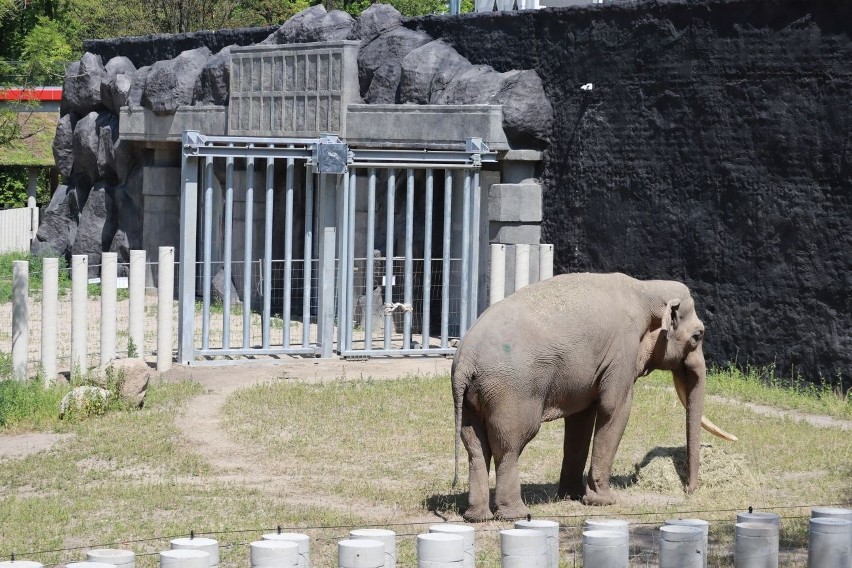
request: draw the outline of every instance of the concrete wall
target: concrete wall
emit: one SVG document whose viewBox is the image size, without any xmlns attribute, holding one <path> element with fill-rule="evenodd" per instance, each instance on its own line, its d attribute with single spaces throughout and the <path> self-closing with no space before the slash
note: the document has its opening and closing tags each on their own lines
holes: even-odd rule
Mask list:
<svg viewBox="0 0 852 568">
<path fill-rule="evenodd" d="M 690 285 L 707 328 L 706 354 L 712 363 L 775 364 L 786 375 L 791 369 L 811 377 L 852 379 L 852 262 L 852 168 L 849 156 L 852 127 L 852 5 L 844 0 L 763 0 L 615 5 L 456 17 L 427 17 L 406 24 L 448 41 L 473 63 L 493 65 L 497 70 L 532 68 L 541 76 L 555 113 L 555 128 L 544 162 L 544 214 L 542 242 L 554 243 L 556 272 L 621 271 L 642 278 L 674 278 Z M 592 82 L 591 92 L 579 87 Z"/>
</svg>

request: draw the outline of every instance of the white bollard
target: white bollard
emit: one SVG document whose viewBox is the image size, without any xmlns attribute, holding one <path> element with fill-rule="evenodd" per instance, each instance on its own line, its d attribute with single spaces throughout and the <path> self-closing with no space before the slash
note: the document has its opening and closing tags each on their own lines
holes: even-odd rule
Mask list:
<svg viewBox="0 0 852 568">
<path fill-rule="evenodd" d="M 57 373 L 57 329 L 58 307 L 58 258 L 49 258 L 45 257 L 42 261 L 42 316 L 41 339 L 41 370 L 46 388 L 55 384 Z"/>
<path fill-rule="evenodd" d="M 501 568 L 546 568 L 549 563 L 547 538 L 545 533 L 536 530 L 522 529 L 507 529 L 500 531 L 501 563 Z"/>
<path fill-rule="evenodd" d="M 852 566 L 852 520 L 827 516 L 811 518 L 809 524 L 808 568 L 824 568 L 847 567 Z"/>
<path fill-rule="evenodd" d="M 28 310 L 29 274 L 27 261 L 13 261 L 13 302 L 12 325 L 12 350 L 11 354 L 14 378 L 18 380 L 24 380 L 28 378 L 28 359 L 29 315 Z"/>
<path fill-rule="evenodd" d="M 553 266 L 554 244 L 543 244 L 539 246 L 539 281 L 545 280 L 553 277 Z"/>
<path fill-rule="evenodd" d="M 707 556 L 709 544 L 709 522 L 701 519 L 669 519 L 664 522 L 664 525 L 671 526 L 690 526 L 702 529 L 704 541 L 704 568 L 707 566 Z"/>
<path fill-rule="evenodd" d="M 516 244 L 515 247 L 515 279 L 514 292 L 516 292 L 522 288 L 529 284 L 529 276 L 530 246 L 527 244 Z"/>
<path fill-rule="evenodd" d="M 87 370 L 88 348 L 87 342 L 88 324 L 87 320 L 88 312 L 88 255 L 73 255 L 71 263 L 72 279 L 72 318 L 71 357 L 71 375 L 73 380 L 78 373 L 86 374 Z"/>
<path fill-rule="evenodd" d="M 103 252 L 101 262 L 101 310 L 100 319 L 101 333 L 100 358 L 101 366 L 105 366 L 115 358 L 116 348 L 116 316 L 117 294 L 117 253 L 111 252 Z"/>
<path fill-rule="evenodd" d="M 350 539 L 354 540 L 358 540 L 362 539 L 379 541 L 383 543 L 385 547 L 385 559 L 384 568 L 395 568 L 396 564 L 396 532 L 384 529 L 367 529 L 357 529 L 350 531 Z"/>
<path fill-rule="evenodd" d="M 182 537 L 170 540 L 171 549 L 174 550 L 188 549 L 193 550 L 201 550 L 207 552 L 209 556 L 209 567 L 215 567 L 219 565 L 219 548 L 218 541 L 212 538 L 196 537 L 191 538 Z"/>
<path fill-rule="evenodd" d="M 369 539 L 346 539 L 338 542 L 338 568 L 383 568 L 385 561 L 385 545 L 383 542 Z"/>
<path fill-rule="evenodd" d="M 538 530 L 542 532 L 546 535 L 548 546 L 549 567 L 554 568 L 559 568 L 559 534 L 560 526 L 558 522 L 547 520 L 538 520 L 532 519 L 530 520 L 520 520 L 515 522 L 514 528 L 518 529 L 533 530 Z"/>
<path fill-rule="evenodd" d="M 501 300 L 505 297 L 505 260 L 506 244 L 491 244 L 490 291 L 489 305 L 492 305 Z"/>
<path fill-rule="evenodd" d="M 79 562 L 73 562 L 64 564 L 65 568 L 113 568 L 115 567 L 111 564 L 103 562 L 83 561 Z"/>
<path fill-rule="evenodd" d="M 196 549 L 174 549 L 160 552 L 160 568 L 207 568 L 210 564 L 210 556 L 208 552 Z"/>
<path fill-rule="evenodd" d="M 144 307 L 145 285 L 146 251 L 142 250 L 130 250 L 129 282 L 129 339 L 134 345 L 137 357 L 144 358 Z"/>
<path fill-rule="evenodd" d="M 780 527 L 780 516 L 778 513 L 770 512 L 759 512 L 756 511 L 752 512 L 737 512 L 736 523 L 752 522 L 773 524 Z"/>
<path fill-rule="evenodd" d="M 38 562 L 33 561 L 21 560 L 17 560 L 13 561 L 0 561 L 0 568 L 44 568 L 44 565 Z"/>
<path fill-rule="evenodd" d="M 584 525 L 584 531 L 597 530 L 601 530 L 619 532 L 629 536 L 629 525 L 628 521 L 619 519 L 603 519 L 595 518 L 585 520 Z"/>
<path fill-rule="evenodd" d="M 250 566 L 253 568 L 297 568 L 299 561 L 299 548 L 296 542 L 276 540 L 263 540 L 250 543 Z"/>
<path fill-rule="evenodd" d="M 437 524 L 429 526 L 429 532 L 434 533 L 440 533 L 457 535 L 463 537 L 464 555 L 464 559 L 463 568 L 475 568 L 476 558 L 475 531 L 473 527 L 465 525 L 446 523 L 441 524 Z"/>
<path fill-rule="evenodd" d="M 87 561 L 100 562 L 109 564 L 123 568 L 135 568 L 135 554 L 133 551 L 121 549 L 96 549 L 87 551 Z"/>
<path fill-rule="evenodd" d="M 583 532 L 583 568 L 627 568 L 629 564 L 629 534 L 621 530 L 590 529 Z"/>
<path fill-rule="evenodd" d="M 157 337 L 157 372 L 163 372 L 169 370 L 172 364 L 173 314 L 174 282 L 174 247 L 159 247 L 158 270 L 158 314 Z"/>
<path fill-rule="evenodd" d="M 852 509 L 832 507 L 814 507 L 812 510 L 812 518 L 825 517 L 845 519 L 852 521 Z"/>
<path fill-rule="evenodd" d="M 307 534 L 297 533 L 283 532 L 281 533 L 267 533 L 262 536 L 262 540 L 284 541 L 297 543 L 299 556 L 298 568 L 309 568 L 310 564 L 310 538 Z"/>
<path fill-rule="evenodd" d="M 703 568 L 705 561 L 706 551 L 704 545 L 703 529 L 694 526 L 672 525 L 665 525 L 660 528 L 659 563 L 659 568 Z"/>
<path fill-rule="evenodd" d="M 735 568 L 777 568 L 779 551 L 779 525 L 772 522 L 755 522 L 738 522 L 735 526 L 735 550 L 734 554 Z"/>
<path fill-rule="evenodd" d="M 463 536 L 447 533 L 433 532 L 417 535 L 417 568 L 463 568 L 465 560 L 464 545 L 464 540 Z"/>
</svg>

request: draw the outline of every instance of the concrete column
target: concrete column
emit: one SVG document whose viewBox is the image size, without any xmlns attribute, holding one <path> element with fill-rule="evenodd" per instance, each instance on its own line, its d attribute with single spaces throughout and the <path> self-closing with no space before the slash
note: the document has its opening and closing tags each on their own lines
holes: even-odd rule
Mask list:
<svg viewBox="0 0 852 568">
<path fill-rule="evenodd" d="M 27 208 L 35 208 L 37 204 L 37 190 L 38 172 L 38 168 L 34 167 L 30 167 L 28 170 L 27 202 Z"/>
<path fill-rule="evenodd" d="M 464 568 L 464 538 L 459 535 L 445 533 L 429 533 L 417 535 L 417 568 Z"/>
<path fill-rule="evenodd" d="M 213 568 L 219 565 L 219 546 L 217 540 L 210 538 L 197 537 L 191 538 L 183 537 L 170 540 L 171 550 L 199 550 L 208 553 L 208 567 Z"/>
<path fill-rule="evenodd" d="M 704 568 L 706 551 L 704 547 L 703 529 L 694 526 L 670 525 L 664 525 L 660 530 L 659 555 L 659 568 Z"/>
<path fill-rule="evenodd" d="M 490 293 L 490 306 L 503 299 L 505 295 L 505 280 L 506 245 L 502 244 L 491 244 Z"/>
<path fill-rule="evenodd" d="M 545 568 L 549 565 L 547 537 L 542 531 L 523 529 L 507 529 L 500 531 L 501 557 L 501 568 Z"/>
<path fill-rule="evenodd" d="M 669 519 L 664 522 L 664 525 L 671 526 L 688 526 L 700 528 L 703 532 L 704 544 L 704 568 L 707 566 L 707 555 L 709 540 L 709 524 L 707 521 L 700 519 Z"/>
<path fill-rule="evenodd" d="M 522 288 L 529 284 L 529 273 L 530 251 L 530 246 L 526 244 L 517 244 L 515 247 L 515 281 L 514 292 L 516 292 Z"/>
<path fill-rule="evenodd" d="M 42 261 L 42 317 L 41 340 L 41 372 L 43 373 L 45 386 L 50 386 L 55 383 L 57 371 L 56 362 L 58 302 L 58 258 L 49 258 L 45 257 Z"/>
<path fill-rule="evenodd" d="M 144 310 L 146 250 L 130 250 L 129 284 L 129 341 L 133 343 L 137 357 L 144 358 Z"/>
<path fill-rule="evenodd" d="M 13 303 L 12 326 L 12 354 L 13 375 L 16 380 L 27 380 L 28 340 L 28 319 L 29 315 L 28 309 L 29 278 L 27 261 L 13 261 Z"/>
<path fill-rule="evenodd" d="M 735 526 L 735 568 L 778 568 L 779 541 L 779 526 L 773 523 L 753 522 L 738 522 Z"/>
<path fill-rule="evenodd" d="M 100 362 L 103 367 L 115 358 L 116 348 L 116 315 L 117 293 L 117 253 L 111 252 L 103 252 L 101 262 L 101 341 Z"/>
<path fill-rule="evenodd" d="M 157 343 L 157 371 L 162 372 L 169 370 L 172 363 L 173 324 L 174 272 L 175 248 L 169 246 L 159 247 L 158 267 L 158 320 Z"/>
<path fill-rule="evenodd" d="M 80 374 L 86 375 L 87 370 L 87 359 L 88 353 L 87 338 L 88 324 L 87 320 L 88 302 L 88 255 L 73 255 L 71 263 L 72 277 L 72 319 L 71 354 L 71 374 L 72 380 Z"/>
<path fill-rule="evenodd" d="M 298 568 L 309 568 L 310 564 L 310 536 L 300 533 L 282 532 L 284 533 L 270 533 L 262 535 L 263 540 L 294 542 L 298 545 L 298 551 L 299 557 L 298 564 Z"/>
<path fill-rule="evenodd" d="M 548 547 L 548 557 L 549 561 L 548 566 L 551 568 L 559 568 L 559 523 L 554 521 L 546 520 L 532 520 L 521 520 L 515 522 L 515 529 L 537 530 L 542 532 L 546 535 Z"/>
<path fill-rule="evenodd" d="M 297 568 L 299 560 L 299 547 L 296 542 L 279 540 L 263 540 L 250 543 L 250 566 L 253 568 Z"/>
<path fill-rule="evenodd" d="M 396 568 L 396 532 L 384 529 L 355 529 L 350 532 L 350 539 L 355 540 L 374 540 L 382 542 L 385 548 L 385 559 L 384 568 Z"/>
<path fill-rule="evenodd" d="M 816 507 L 812 509 L 812 518 L 818 518 L 823 517 L 844 519 L 852 521 L 852 509 L 831 507 Z M 850 534 L 850 548 L 852 548 L 852 534 Z"/>
<path fill-rule="evenodd" d="M 431 525 L 428 530 L 432 533 L 441 533 L 457 535 L 463 537 L 464 557 L 463 568 L 475 568 L 476 556 L 475 531 L 473 527 L 466 525 L 447 523 Z"/>
<path fill-rule="evenodd" d="M 208 568 L 210 560 L 210 556 L 208 552 L 202 550 L 186 549 L 180 549 L 176 550 L 169 550 L 160 552 L 160 568 Z"/>
<path fill-rule="evenodd" d="M 765 523 L 773 524 L 780 527 L 780 516 L 778 513 L 770 512 L 756 512 L 737 512 L 736 523 L 750 522 Z"/>
<path fill-rule="evenodd" d="M 629 538 L 626 532 L 618 530 L 591 529 L 583 531 L 583 568 L 629 568 Z"/>
<path fill-rule="evenodd" d="M 539 281 L 546 280 L 553 277 L 553 260 L 554 248 L 552 244 L 543 244 L 539 246 Z"/>
<path fill-rule="evenodd" d="M 383 542 L 369 539 L 346 539 L 338 542 L 338 568 L 383 568 L 385 560 L 385 546 Z"/>
<path fill-rule="evenodd" d="M 135 568 L 135 552 L 124 549 L 95 549 L 87 551 L 87 561 L 107 563 L 122 568 Z"/>
<path fill-rule="evenodd" d="M 808 568 L 823 568 L 846 567 L 852 566 L 852 520 L 835 517 L 816 517 L 809 520 L 809 530 Z"/>
</svg>

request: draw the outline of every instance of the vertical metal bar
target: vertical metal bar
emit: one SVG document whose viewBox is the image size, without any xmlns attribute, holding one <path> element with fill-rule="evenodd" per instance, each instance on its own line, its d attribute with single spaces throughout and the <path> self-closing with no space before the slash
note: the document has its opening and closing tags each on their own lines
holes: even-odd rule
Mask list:
<svg viewBox="0 0 852 568">
<path fill-rule="evenodd" d="M 163 372 L 168 371 L 172 363 L 172 326 L 174 278 L 174 247 L 162 246 L 158 248 L 158 313 L 157 336 L 157 372 Z"/>
<path fill-rule="evenodd" d="M 224 279 L 223 302 L 223 335 L 222 344 L 223 348 L 230 348 L 231 301 L 232 273 L 232 249 L 233 215 L 234 157 L 229 155 L 226 159 L 226 179 L 224 219 L 224 240 L 223 263 Z"/>
<path fill-rule="evenodd" d="M 347 225 L 348 230 L 347 239 L 348 243 L 347 248 L 347 259 L 346 263 L 347 271 L 347 284 L 346 321 L 345 321 L 347 333 L 345 346 L 347 350 L 352 350 L 352 342 L 354 315 L 354 301 L 355 297 L 354 276 L 355 248 L 355 222 L 357 203 L 357 180 L 355 168 L 350 168 L 349 193 L 349 201 L 347 213 L 348 218 Z"/>
<path fill-rule="evenodd" d="M 255 162 L 253 157 L 248 157 L 246 165 L 246 183 L 244 229 L 244 262 L 243 285 L 243 335 L 242 348 L 250 347 L 251 319 L 252 283 L 253 221 L 253 211 L 255 172 Z"/>
<path fill-rule="evenodd" d="M 347 310 L 348 286 L 347 282 L 349 249 L 348 244 L 348 228 L 349 188 L 350 181 L 348 174 L 343 174 L 338 183 L 342 182 L 342 201 L 338 210 L 339 239 L 337 271 L 338 277 L 338 312 L 337 347 L 338 353 L 342 353 L 346 348 L 346 337 L 349 324 L 346 321 Z"/>
<path fill-rule="evenodd" d="M 471 186 L 471 178 L 470 174 L 467 170 L 464 175 L 463 195 L 462 230 L 462 266 L 461 289 L 461 299 L 460 322 L 459 337 L 463 337 L 467 330 L 469 318 L 470 276 L 470 254 Z"/>
<path fill-rule="evenodd" d="M 478 170 L 474 170 L 472 177 L 472 208 L 471 231 L 471 246 L 470 309 L 469 323 L 472 325 L 479 315 L 479 304 L 478 300 L 479 284 L 479 260 L 480 252 L 479 248 L 480 234 L 481 201 L 480 180 L 480 175 Z"/>
<path fill-rule="evenodd" d="M 365 304 L 363 313 L 365 334 L 365 350 L 372 350 L 373 298 L 375 261 L 373 252 L 375 245 L 375 205 L 376 183 L 376 172 L 375 168 L 370 168 L 369 171 L 367 207 L 367 219 L 366 268 L 366 283 Z"/>
<path fill-rule="evenodd" d="M 388 169 L 387 194 L 386 227 L 386 240 L 385 253 L 386 257 L 385 268 L 385 302 L 386 306 L 393 306 L 392 290 L 393 282 L 393 256 L 394 210 L 394 198 L 396 179 L 396 171 L 392 169 Z M 385 310 L 384 349 L 389 351 L 391 347 L 391 336 L 393 329 L 392 312 Z"/>
<path fill-rule="evenodd" d="M 307 348 L 310 344 L 311 316 L 310 314 L 312 290 L 312 256 L 314 191 L 313 172 L 309 165 L 305 170 L 305 205 L 304 256 L 303 275 L 304 279 L 303 286 L 302 333 L 302 346 Z"/>
<path fill-rule="evenodd" d="M 404 305 L 405 303 L 403 334 L 403 348 L 407 349 L 411 348 L 412 309 L 410 309 L 413 304 L 413 229 L 414 203 L 414 170 L 410 168 L 407 171 L 406 214 L 406 231 L 404 271 Z"/>
<path fill-rule="evenodd" d="M 284 284 L 283 307 L 283 347 L 287 348 L 291 345 L 290 328 L 291 319 L 292 269 L 293 227 L 294 170 L 295 163 L 293 158 L 288 158 L 286 164 L 285 220 L 284 227 L 285 234 L 284 249 Z"/>
<path fill-rule="evenodd" d="M 181 168 L 182 184 L 180 206 L 180 247 L 179 280 L 180 315 L 179 322 L 179 362 L 186 364 L 194 360 L 195 298 L 197 218 L 196 214 L 198 199 L 198 158 L 189 157 L 183 149 Z M 182 149 L 189 144 L 190 132 L 184 132 Z"/>
<path fill-rule="evenodd" d="M 320 279 L 321 285 L 320 295 L 323 299 L 321 306 L 320 320 L 322 324 L 321 333 L 321 357 L 328 358 L 332 355 L 334 306 L 334 286 L 335 264 L 334 260 L 335 250 L 335 236 L 336 228 L 332 226 L 323 226 L 324 236 L 322 240 L 323 251 L 321 256 L 324 260 L 320 267 L 323 273 Z M 324 194 L 323 199 L 327 199 Z"/>
<path fill-rule="evenodd" d="M 213 188 L 213 158 L 208 156 L 205 161 L 203 211 L 203 279 L 202 292 L 203 302 L 202 325 L 202 349 L 207 350 L 209 346 L 211 293 L 212 247 L 212 231 L 213 219 L 212 210 Z"/>
<path fill-rule="evenodd" d="M 270 346 L 271 293 L 272 289 L 272 232 L 274 205 L 274 158 L 267 158 L 266 175 L 265 218 L 265 231 L 263 269 L 263 304 L 262 327 L 262 348 L 267 350 Z"/>
<path fill-rule="evenodd" d="M 71 339 L 71 379 L 75 380 L 83 376 L 87 373 L 88 346 L 87 342 L 88 308 L 87 282 L 88 276 L 88 255 L 72 255 L 71 269 L 72 273 L 72 290 L 71 294 L 72 302 L 71 325 L 72 332 Z"/>
<path fill-rule="evenodd" d="M 442 294 L 441 323 L 441 339 L 440 348 L 447 348 L 448 342 L 449 320 L 449 305 L 450 297 L 449 293 L 450 283 L 451 261 L 451 247 L 450 243 L 451 237 L 452 204 L 453 179 L 451 170 L 445 170 L 444 202 L 443 221 L 443 239 Z"/>
<path fill-rule="evenodd" d="M 423 306 L 422 311 L 422 339 L 421 343 L 424 350 L 429 348 L 431 307 L 430 303 L 431 283 L 432 239 L 433 205 L 433 191 L 434 181 L 432 169 L 426 169 L 425 211 L 424 238 L 424 253 L 423 263 L 424 267 L 422 293 Z"/>
</svg>

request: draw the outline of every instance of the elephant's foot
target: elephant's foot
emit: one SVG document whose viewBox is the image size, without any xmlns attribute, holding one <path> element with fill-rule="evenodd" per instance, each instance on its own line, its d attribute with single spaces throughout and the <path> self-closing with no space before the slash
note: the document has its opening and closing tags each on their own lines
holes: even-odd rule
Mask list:
<svg viewBox="0 0 852 568">
<path fill-rule="evenodd" d="M 611 505 L 616 502 L 615 496 L 611 489 L 597 492 L 587 488 L 585 494 L 582 499 L 583 504 L 593 506 L 600 506 Z"/>
<path fill-rule="evenodd" d="M 488 508 L 480 509 L 482 508 L 469 508 L 462 514 L 465 521 L 473 523 L 484 522 L 491 520 L 495 517 Z"/>
<path fill-rule="evenodd" d="M 585 488 L 582 481 L 578 484 L 572 484 L 560 485 L 557 492 L 557 498 L 561 500 L 581 500 L 585 493 Z"/>
<path fill-rule="evenodd" d="M 530 513 L 529 509 L 522 503 L 518 505 L 506 505 L 498 506 L 495 512 L 494 518 L 498 520 L 504 520 L 506 521 L 527 518 Z"/>
</svg>

